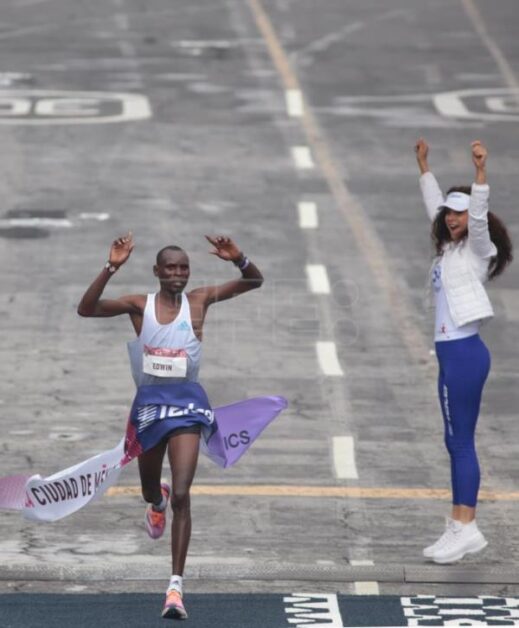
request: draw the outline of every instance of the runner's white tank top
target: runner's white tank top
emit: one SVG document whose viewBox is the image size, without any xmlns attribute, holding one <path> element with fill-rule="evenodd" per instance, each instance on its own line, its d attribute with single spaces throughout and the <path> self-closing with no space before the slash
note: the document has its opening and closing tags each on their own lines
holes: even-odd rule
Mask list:
<svg viewBox="0 0 519 628">
<path fill-rule="evenodd" d="M 156 301 L 157 294 L 148 294 L 144 311 L 141 332 L 136 339 L 128 343 L 128 349 L 132 373 L 136 386 L 152 384 L 164 384 L 182 381 L 192 381 L 197 382 L 202 350 L 202 344 L 193 331 L 189 302 L 187 297 L 183 292 L 181 307 L 177 316 L 171 323 L 163 325 L 158 322 L 156 314 Z"/>
</svg>

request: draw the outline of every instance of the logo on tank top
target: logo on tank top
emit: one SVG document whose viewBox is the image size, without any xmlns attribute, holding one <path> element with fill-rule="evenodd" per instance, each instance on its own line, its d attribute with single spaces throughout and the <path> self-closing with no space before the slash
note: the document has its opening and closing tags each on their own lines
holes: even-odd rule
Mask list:
<svg viewBox="0 0 519 628">
<path fill-rule="evenodd" d="M 180 331 L 190 331 L 190 327 L 188 323 L 184 320 L 178 325 L 177 329 Z"/>
</svg>

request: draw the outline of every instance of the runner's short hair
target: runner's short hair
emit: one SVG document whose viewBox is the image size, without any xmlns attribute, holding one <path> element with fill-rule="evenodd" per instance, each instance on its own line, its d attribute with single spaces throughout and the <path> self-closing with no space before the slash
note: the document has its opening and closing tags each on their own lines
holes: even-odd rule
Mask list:
<svg viewBox="0 0 519 628">
<path fill-rule="evenodd" d="M 183 248 L 176 245 L 168 245 L 159 250 L 156 256 L 156 264 L 158 265 L 160 264 L 163 253 L 168 250 L 185 252 Z"/>
</svg>

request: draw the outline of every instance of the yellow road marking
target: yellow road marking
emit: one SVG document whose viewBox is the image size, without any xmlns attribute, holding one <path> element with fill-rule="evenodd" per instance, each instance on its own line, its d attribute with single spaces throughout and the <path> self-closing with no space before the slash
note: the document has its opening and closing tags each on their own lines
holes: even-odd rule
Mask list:
<svg viewBox="0 0 519 628">
<path fill-rule="evenodd" d="M 286 54 L 278 38 L 270 20 L 259 0 L 249 0 L 249 4 L 255 19 L 258 28 L 266 43 L 273 62 L 278 72 L 282 79 L 285 90 L 297 89 L 302 93 L 298 80 L 293 70 Z"/>
<path fill-rule="evenodd" d="M 347 498 L 370 499 L 422 500 L 449 500 L 451 496 L 451 491 L 447 489 L 440 489 L 364 487 L 329 486 L 270 485 L 196 485 L 191 488 L 192 495 L 215 496 L 275 497 Z M 499 501 L 519 501 L 519 491 L 502 491 L 480 490 L 478 500 Z M 106 495 L 113 496 L 131 496 L 142 494 L 139 486 L 117 486 L 109 488 Z"/>
<path fill-rule="evenodd" d="M 274 65 L 279 74 L 285 90 L 296 89 L 300 91 L 304 103 L 303 114 L 299 119 L 316 162 L 319 166 L 338 207 L 352 232 L 359 247 L 378 284 L 388 301 L 391 314 L 405 346 L 417 364 L 425 366 L 426 371 L 432 370 L 432 365 L 428 362 L 424 364 L 424 359 L 428 356 L 429 348 L 419 327 L 414 321 L 413 306 L 394 279 L 391 264 L 383 242 L 373 228 L 360 204 L 354 200 L 344 182 L 343 177 L 320 125 L 305 101 L 304 94 L 296 74 L 270 20 L 260 0 L 247 0 L 259 31 L 264 39 Z"/>
</svg>

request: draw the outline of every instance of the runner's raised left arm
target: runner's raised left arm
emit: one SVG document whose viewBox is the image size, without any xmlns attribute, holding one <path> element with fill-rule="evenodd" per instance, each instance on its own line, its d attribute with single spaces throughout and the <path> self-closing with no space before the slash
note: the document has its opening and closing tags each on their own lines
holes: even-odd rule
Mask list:
<svg viewBox="0 0 519 628">
<path fill-rule="evenodd" d="M 215 286 L 210 286 L 198 289 L 192 292 L 202 294 L 207 305 L 229 299 L 254 289 L 261 287 L 264 279 L 262 274 L 255 264 L 245 255 L 231 238 L 219 235 L 221 236 L 205 236 L 208 241 L 212 244 L 214 248 L 210 253 L 225 261 L 232 262 L 238 269 L 241 273 L 241 278 Z"/>
</svg>

